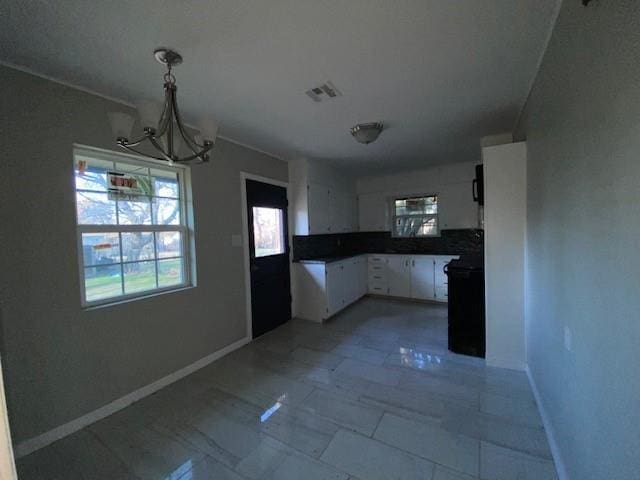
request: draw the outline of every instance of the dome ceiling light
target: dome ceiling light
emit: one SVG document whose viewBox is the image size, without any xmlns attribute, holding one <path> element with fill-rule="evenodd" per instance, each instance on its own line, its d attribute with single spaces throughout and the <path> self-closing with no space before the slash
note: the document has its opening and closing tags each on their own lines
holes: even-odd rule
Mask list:
<svg viewBox="0 0 640 480">
<path fill-rule="evenodd" d="M 356 141 L 363 144 L 368 144 L 374 142 L 379 136 L 383 129 L 383 122 L 374 122 L 372 123 L 357 124 L 349 130 Z"/>
</svg>

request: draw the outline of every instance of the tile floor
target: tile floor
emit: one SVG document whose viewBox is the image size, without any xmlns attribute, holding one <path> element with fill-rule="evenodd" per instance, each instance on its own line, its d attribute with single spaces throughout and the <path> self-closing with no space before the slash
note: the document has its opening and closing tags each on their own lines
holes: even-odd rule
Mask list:
<svg viewBox="0 0 640 480">
<path fill-rule="evenodd" d="M 479 359 L 452 354 L 446 350 L 446 307 L 365 298 L 324 325 L 294 320 L 186 378 L 101 421 L 18 461 L 20 480 L 168 479 L 172 480 L 239 479 L 315 480 L 326 479 L 376 480 L 382 479 L 463 480 L 542 480 L 557 479 L 539 413 L 524 373 L 486 367 Z"/>
</svg>

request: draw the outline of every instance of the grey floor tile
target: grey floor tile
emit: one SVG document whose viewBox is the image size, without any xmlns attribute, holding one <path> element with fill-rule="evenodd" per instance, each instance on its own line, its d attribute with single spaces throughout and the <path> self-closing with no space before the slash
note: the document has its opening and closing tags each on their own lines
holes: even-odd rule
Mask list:
<svg viewBox="0 0 640 480">
<path fill-rule="evenodd" d="M 335 347 L 331 352 L 341 356 L 358 360 L 376 365 L 382 365 L 387 356 L 387 354 L 378 350 L 373 349 L 358 345 L 346 344 Z"/>
<path fill-rule="evenodd" d="M 386 480 L 390 479 L 403 480 L 429 480 L 433 477 L 434 464 L 411 454 L 355 433 L 340 430 L 336 435 L 320 459 L 358 478 L 370 480 Z"/>
<path fill-rule="evenodd" d="M 557 480 L 555 469 L 552 461 L 530 456 L 513 450 L 501 447 L 485 442 L 481 442 L 480 459 L 480 475 L 483 480 Z"/>
<path fill-rule="evenodd" d="M 296 361 L 313 366 L 317 366 L 332 369 L 336 368 L 342 361 L 344 357 L 327 352 L 323 352 L 304 347 L 299 347 L 291 353 L 291 357 Z"/>
<path fill-rule="evenodd" d="M 324 391 L 316 390 L 307 398 L 304 409 L 316 415 L 330 419 L 338 424 L 367 436 L 371 436 L 382 416 L 383 412 L 381 409 L 343 399 Z"/>
<path fill-rule="evenodd" d="M 401 376 L 401 372 L 382 366 L 372 366 L 371 364 L 357 360 L 351 359 L 344 359 L 335 370 L 336 372 L 345 374 L 351 376 L 361 378 L 376 383 L 395 386 L 399 383 Z"/>
<path fill-rule="evenodd" d="M 426 423 L 409 420 L 391 414 L 385 413 L 374 435 L 375 439 L 448 467 L 459 472 L 477 476 L 479 472 L 479 441 L 459 434 L 452 433 L 439 427 L 437 422 Z"/>
<path fill-rule="evenodd" d="M 443 480 L 555 480 L 549 447 L 525 373 L 487 367 L 482 360 L 447 352 L 447 306 L 366 298 L 322 324 L 295 319 L 204 368 L 113 415 L 18 461 L 20 480 L 136 480 L 147 479 L 192 480 L 210 479 L 237 480 L 337 479 L 344 480 L 406 479 Z"/>
</svg>

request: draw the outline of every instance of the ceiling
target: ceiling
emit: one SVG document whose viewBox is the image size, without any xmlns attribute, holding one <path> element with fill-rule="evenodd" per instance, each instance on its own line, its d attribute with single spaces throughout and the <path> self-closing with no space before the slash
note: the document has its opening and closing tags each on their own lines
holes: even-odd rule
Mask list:
<svg viewBox="0 0 640 480">
<path fill-rule="evenodd" d="M 479 138 L 511 130 L 526 99 L 553 23 L 559 0 L 181 0 L 91 1 L 7 0 L 0 7 L 0 59 L 51 77 L 132 103 L 145 99 L 162 99 L 162 68 L 151 55 L 156 46 L 171 46 L 184 55 L 185 63 L 176 69 L 180 108 L 190 122 L 213 115 L 220 123 L 220 135 L 285 158 L 304 156 L 330 160 L 363 173 L 479 159 Z M 369 145 L 357 144 L 348 129 L 358 122 L 384 121 L 386 127 L 377 142 Z M 325 103 L 314 103 L 304 92 L 330 79 L 344 95 Z"/>
</svg>

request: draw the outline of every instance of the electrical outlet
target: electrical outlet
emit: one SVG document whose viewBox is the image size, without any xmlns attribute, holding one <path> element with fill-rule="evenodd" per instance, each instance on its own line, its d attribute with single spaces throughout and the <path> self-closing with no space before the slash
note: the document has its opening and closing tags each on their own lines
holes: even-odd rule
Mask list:
<svg viewBox="0 0 640 480">
<path fill-rule="evenodd" d="M 572 335 L 570 330 L 568 326 L 564 326 L 564 346 L 567 351 L 571 351 L 572 349 Z"/>
</svg>

